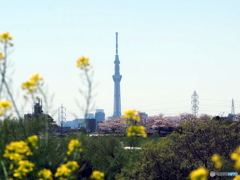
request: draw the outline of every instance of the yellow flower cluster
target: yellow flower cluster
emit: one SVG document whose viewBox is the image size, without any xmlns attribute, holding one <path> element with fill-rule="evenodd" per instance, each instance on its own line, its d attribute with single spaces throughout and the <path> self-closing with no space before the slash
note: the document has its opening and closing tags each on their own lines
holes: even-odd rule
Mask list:
<svg viewBox="0 0 240 180">
<path fill-rule="evenodd" d="M 12 40 L 12 36 L 9 34 L 11 33 L 5 32 L 1 34 L 0 35 L 0 39 L 3 40 L 7 40 L 5 41 L 9 40 Z"/>
<path fill-rule="evenodd" d="M 38 141 L 38 136 L 34 135 L 32 136 L 31 136 L 27 138 L 27 142 L 31 144 L 35 149 L 38 149 L 37 143 Z"/>
<path fill-rule="evenodd" d="M 38 85 L 42 85 L 43 83 L 40 84 L 40 81 L 44 80 L 43 79 L 39 74 L 35 74 L 31 76 L 29 80 L 23 83 L 21 87 L 22 87 L 23 90 L 27 89 L 25 90 L 27 90 L 29 94 L 33 92 L 36 92 L 37 91 L 37 87 Z"/>
<path fill-rule="evenodd" d="M 104 175 L 105 174 L 99 171 L 93 171 L 92 175 L 89 177 L 92 179 L 99 180 L 103 180 Z"/>
<path fill-rule="evenodd" d="M 74 151 L 82 152 L 83 150 L 81 147 L 80 149 L 81 145 L 83 144 L 76 139 L 72 139 L 69 143 L 68 145 L 68 149 L 67 153 L 68 155 L 72 154 L 73 150 Z"/>
<path fill-rule="evenodd" d="M 137 135 L 138 136 L 147 137 L 147 135 L 145 131 L 146 128 L 143 126 L 135 126 L 131 125 L 133 126 L 129 126 L 127 130 L 127 136 L 133 136 Z"/>
<path fill-rule="evenodd" d="M 79 68 L 88 70 L 88 69 L 92 67 L 90 66 L 89 62 L 89 58 L 85 56 L 83 56 L 77 60 L 77 67 L 79 67 Z"/>
<path fill-rule="evenodd" d="M 11 103 L 8 101 L 1 101 L 0 99 L 0 115 L 3 115 L 6 111 L 7 109 L 11 109 L 12 107 Z"/>
<path fill-rule="evenodd" d="M 12 40 L 12 36 L 9 34 L 11 33 L 5 32 L 1 34 L 0 35 L 0 43 L 7 43 L 12 46 L 13 44 L 10 42 L 8 41 Z"/>
<path fill-rule="evenodd" d="M 51 171 L 47 169 L 42 169 L 44 170 L 39 171 L 37 175 L 38 175 L 39 179 L 37 180 L 53 180 L 52 176 L 52 172 Z"/>
<path fill-rule="evenodd" d="M 13 176 L 17 178 L 22 179 L 28 173 L 32 171 L 33 171 L 34 164 L 26 160 L 26 156 L 34 155 L 33 154 L 28 145 L 28 143 L 32 145 L 33 147 L 37 147 L 37 145 L 38 137 L 34 135 L 29 137 L 28 138 L 26 142 L 24 141 L 12 142 L 6 146 L 3 156 L 4 157 L 9 159 L 13 161 L 15 163 L 10 164 L 10 168 L 11 170 L 14 169 L 13 172 Z M 17 166 L 15 169 L 14 166 L 17 165 Z"/>
<path fill-rule="evenodd" d="M 10 158 L 8 159 L 15 161 L 13 162 L 18 162 L 24 159 L 25 157 L 33 154 L 28 146 L 26 142 L 22 141 L 17 141 L 19 142 L 11 142 L 10 144 L 6 145 L 6 146 L 3 157 Z"/>
<path fill-rule="evenodd" d="M 121 116 L 121 118 L 126 119 L 126 123 L 127 123 L 129 127 L 127 129 L 127 136 L 136 136 L 136 135 L 138 136 L 147 137 L 147 135 L 145 131 L 146 129 L 145 127 L 140 125 L 136 125 L 137 123 L 141 121 L 141 119 L 139 115 L 137 110 L 127 110 L 125 111 L 123 116 Z"/>
<path fill-rule="evenodd" d="M 124 112 L 124 116 L 123 114 L 122 118 L 127 119 L 136 120 L 134 121 L 140 122 L 140 119 L 141 121 L 139 114 L 138 116 L 138 111 L 136 110 L 127 110 Z"/>
<path fill-rule="evenodd" d="M 3 53 L 0 52 L 0 60 L 5 58 L 5 55 L 4 57 Z"/>
<path fill-rule="evenodd" d="M 235 167 L 234 165 L 235 169 L 240 170 L 240 147 L 237 147 L 235 151 L 231 154 L 231 159 L 236 161 L 235 163 Z"/>
<path fill-rule="evenodd" d="M 220 169 L 222 166 L 221 158 L 218 154 L 214 154 L 211 158 L 212 162 L 216 163 L 215 164 L 215 168 Z"/>
<path fill-rule="evenodd" d="M 33 171 L 34 164 L 30 162 L 27 160 L 22 160 L 18 162 L 19 167 L 16 169 L 14 169 L 13 177 L 14 175 L 14 177 L 22 179 L 25 175 L 26 177 L 26 174 L 32 171 Z"/>
<path fill-rule="evenodd" d="M 240 180 L 240 175 L 236 176 L 235 176 L 233 180 Z"/>
<path fill-rule="evenodd" d="M 58 169 L 57 167 L 57 172 L 55 173 L 55 177 L 60 177 L 65 178 L 61 176 L 69 177 L 71 174 L 73 172 L 79 168 L 79 166 L 76 161 L 69 161 L 65 164 L 62 164 Z"/>
<path fill-rule="evenodd" d="M 189 178 L 192 180 L 207 180 L 208 176 L 208 170 L 206 168 L 202 167 L 199 168 L 195 170 L 190 173 Z"/>
</svg>

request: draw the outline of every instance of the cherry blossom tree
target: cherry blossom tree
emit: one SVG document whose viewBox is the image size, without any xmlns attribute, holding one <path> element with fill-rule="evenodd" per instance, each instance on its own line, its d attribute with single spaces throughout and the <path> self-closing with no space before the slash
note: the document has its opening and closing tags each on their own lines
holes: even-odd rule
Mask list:
<svg viewBox="0 0 240 180">
<path fill-rule="evenodd" d="M 161 135 L 161 131 L 164 130 L 168 129 L 169 127 L 173 127 L 174 125 L 171 118 L 166 117 L 165 118 L 163 114 L 159 114 L 158 116 L 151 116 L 147 118 L 146 122 L 146 126 L 152 129 L 158 130 L 157 131 L 159 136 Z"/>
<path fill-rule="evenodd" d="M 211 116 L 207 114 L 202 114 L 198 117 L 197 117 L 196 121 L 202 121 L 207 120 L 211 118 Z"/>
<path fill-rule="evenodd" d="M 123 124 L 123 119 L 122 119 L 119 117 L 115 118 L 112 118 L 106 119 L 102 122 L 98 123 L 99 129 L 106 132 L 106 131 L 110 131 L 114 133 L 116 130 L 121 128 Z"/>
</svg>

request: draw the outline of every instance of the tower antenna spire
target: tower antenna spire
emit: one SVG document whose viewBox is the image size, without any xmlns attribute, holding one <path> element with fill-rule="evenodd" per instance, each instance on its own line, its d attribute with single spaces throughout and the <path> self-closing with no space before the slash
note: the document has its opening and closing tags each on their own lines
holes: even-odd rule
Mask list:
<svg viewBox="0 0 240 180">
<path fill-rule="evenodd" d="M 118 32 L 116 32 L 116 52 L 114 64 L 115 64 L 115 72 L 113 76 L 112 76 L 114 83 L 114 110 L 113 117 L 120 117 L 121 115 L 121 99 L 120 86 L 120 82 L 122 78 L 122 75 L 120 75 L 120 67 L 119 63 L 120 64 L 118 52 Z"/>
<path fill-rule="evenodd" d="M 116 55 L 118 55 L 118 32 L 116 32 Z"/>
</svg>

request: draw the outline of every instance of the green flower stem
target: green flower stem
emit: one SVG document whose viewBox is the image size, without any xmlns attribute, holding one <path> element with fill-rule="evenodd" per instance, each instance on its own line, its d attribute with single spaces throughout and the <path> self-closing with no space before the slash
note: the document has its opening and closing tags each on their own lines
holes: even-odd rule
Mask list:
<svg viewBox="0 0 240 180">
<path fill-rule="evenodd" d="M 86 104 L 85 115 L 85 122 L 87 128 L 87 122 L 86 121 L 88 110 L 90 105 L 91 95 L 92 84 L 89 76 L 87 72 L 89 71 L 85 68 L 84 71 L 87 81 L 88 85 L 88 92 L 86 100 Z"/>
</svg>

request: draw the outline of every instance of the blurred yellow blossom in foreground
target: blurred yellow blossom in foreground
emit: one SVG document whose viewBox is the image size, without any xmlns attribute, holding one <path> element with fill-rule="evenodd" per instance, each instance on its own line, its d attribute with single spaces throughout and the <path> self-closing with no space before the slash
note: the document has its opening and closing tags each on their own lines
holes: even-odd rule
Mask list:
<svg viewBox="0 0 240 180">
<path fill-rule="evenodd" d="M 39 171 L 37 175 L 38 175 L 39 179 L 37 180 L 53 180 L 52 176 L 52 172 L 51 171 L 47 169 L 42 169 L 44 170 Z"/>
<path fill-rule="evenodd" d="M 29 80 L 23 83 L 21 87 L 22 87 L 23 90 L 27 90 L 29 94 L 36 91 L 37 90 L 37 86 L 40 85 L 42 85 L 43 83 L 40 84 L 41 81 L 43 81 L 43 79 L 39 74 L 35 74 L 31 76 Z"/>
<path fill-rule="evenodd" d="M 13 108 L 12 107 L 11 102 L 7 101 L 4 101 L 0 100 L 0 116 L 4 114 L 5 114 L 6 110 Z"/>
<path fill-rule="evenodd" d="M 92 68 L 91 67 L 89 63 L 89 58 L 85 56 L 83 56 L 77 60 L 77 67 L 79 67 L 79 68 L 88 70 L 88 68 Z"/>
<path fill-rule="evenodd" d="M 79 166 L 76 161 L 68 161 L 66 164 L 62 164 L 58 169 L 57 167 L 57 172 L 55 173 L 55 177 L 66 176 L 70 176 L 72 172 L 73 172 L 79 168 Z"/>
<path fill-rule="evenodd" d="M 92 179 L 99 180 L 103 180 L 104 175 L 105 174 L 99 171 L 93 171 L 92 175 L 89 177 Z"/>
<path fill-rule="evenodd" d="M 68 149 L 67 154 L 69 155 L 74 151 L 82 152 L 83 150 L 84 149 L 80 148 L 82 144 L 82 143 L 76 139 L 72 139 L 69 143 L 68 145 Z"/>
<path fill-rule="evenodd" d="M 24 177 L 22 176 L 26 176 L 26 174 L 32 171 L 33 171 L 34 164 L 30 162 L 27 160 L 22 160 L 18 162 L 19 167 L 16 169 L 14 169 L 14 173 L 13 176 L 21 179 Z"/>
<path fill-rule="evenodd" d="M 140 122 L 140 116 L 138 115 L 138 111 L 136 110 L 127 110 L 124 112 L 124 116 L 123 114 L 122 118 L 127 119 L 136 120 L 134 121 Z"/>
<path fill-rule="evenodd" d="M 0 60 L 5 58 L 5 57 L 1 52 L 0 55 Z"/>
<path fill-rule="evenodd" d="M 208 176 L 208 170 L 206 168 L 202 167 L 199 168 L 195 170 L 190 173 L 189 178 L 192 180 L 207 180 Z"/>
<path fill-rule="evenodd" d="M 38 141 L 38 136 L 34 135 L 32 136 L 31 136 L 27 138 L 27 142 L 28 142 L 36 149 L 38 149 L 37 143 Z"/>
<path fill-rule="evenodd" d="M 22 141 L 17 141 L 19 142 L 11 142 L 10 144 L 6 145 L 6 146 L 3 157 L 9 158 L 9 159 L 14 161 L 17 162 L 24 159 L 27 156 L 32 155 L 32 153 L 26 142 Z"/>
<path fill-rule="evenodd" d="M 5 33 L 0 34 L 0 38 L 4 40 L 12 40 L 12 37 L 9 32 L 3 32 Z"/>
<path fill-rule="evenodd" d="M 137 135 L 138 136 L 147 137 L 147 135 L 145 131 L 146 128 L 143 126 L 129 126 L 127 130 L 127 136 L 133 136 Z"/>
<path fill-rule="evenodd" d="M 214 154 L 211 158 L 212 162 L 216 163 L 215 164 L 215 168 L 220 169 L 222 167 L 221 156 L 217 154 Z"/>
<path fill-rule="evenodd" d="M 234 165 L 235 169 L 240 170 L 240 147 L 237 147 L 235 151 L 231 154 L 231 159 L 236 161 L 235 163 L 235 167 Z"/>
</svg>

